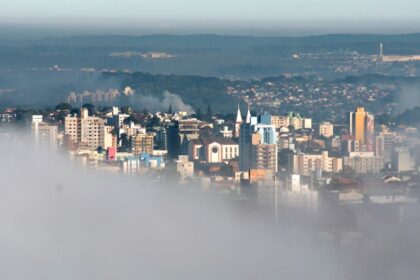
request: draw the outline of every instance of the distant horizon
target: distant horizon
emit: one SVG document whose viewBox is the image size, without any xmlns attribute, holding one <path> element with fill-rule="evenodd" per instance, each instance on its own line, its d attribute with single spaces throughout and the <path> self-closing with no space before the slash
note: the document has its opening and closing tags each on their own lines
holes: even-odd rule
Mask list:
<svg viewBox="0 0 420 280">
<path fill-rule="evenodd" d="M 256 21 L 251 20 L 245 21 L 229 20 L 225 21 L 207 20 L 152 19 L 142 20 L 126 19 L 122 20 L 112 19 L 91 20 L 86 18 L 70 19 L 32 19 L 22 20 L 10 20 L 0 19 L 0 39 L 13 40 L 29 39 L 33 40 L 51 37 L 96 36 L 135 36 L 158 35 L 208 35 L 231 36 L 278 37 L 300 37 L 330 35 L 404 35 L 420 33 L 420 19 L 400 21 L 378 20 L 351 21 L 343 20 L 338 21 L 320 20 L 310 20 L 304 21 L 298 20 Z"/>
</svg>

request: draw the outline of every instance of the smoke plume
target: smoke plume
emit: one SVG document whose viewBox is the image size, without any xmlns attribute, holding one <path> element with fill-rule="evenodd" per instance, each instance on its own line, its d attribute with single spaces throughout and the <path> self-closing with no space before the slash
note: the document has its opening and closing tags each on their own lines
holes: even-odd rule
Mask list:
<svg viewBox="0 0 420 280">
<path fill-rule="evenodd" d="M 157 97 L 148 95 L 140 95 L 136 96 L 135 101 L 134 107 L 141 109 L 146 109 L 152 112 L 159 111 L 167 111 L 170 105 L 174 111 L 185 111 L 189 113 L 193 111 L 191 105 L 185 104 L 181 97 L 166 90 L 163 94 L 162 98 Z"/>
</svg>

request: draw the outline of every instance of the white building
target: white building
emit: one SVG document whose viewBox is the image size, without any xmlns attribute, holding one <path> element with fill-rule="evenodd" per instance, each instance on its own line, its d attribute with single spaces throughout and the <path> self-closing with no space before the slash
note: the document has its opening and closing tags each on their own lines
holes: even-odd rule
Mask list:
<svg viewBox="0 0 420 280">
<path fill-rule="evenodd" d="M 220 134 L 225 138 L 233 138 L 233 130 L 228 130 L 230 129 L 226 126 L 224 126 L 223 130 L 220 130 Z"/>
<path fill-rule="evenodd" d="M 409 151 L 408 148 L 406 148 L 400 147 L 402 148 L 397 148 L 393 151 L 392 156 L 392 167 L 394 171 L 399 172 L 406 172 L 414 170 L 413 166 L 413 162 Z"/>
<path fill-rule="evenodd" d="M 194 176 L 194 162 L 190 161 L 189 160 L 187 155 L 179 155 L 178 158 L 179 159 L 175 161 L 177 166 L 177 172 L 180 178 L 180 182 L 183 183 L 187 182 L 186 180 L 189 178 L 193 178 Z"/>
<path fill-rule="evenodd" d="M 208 163 L 216 163 L 227 162 L 233 159 L 238 158 L 239 154 L 239 144 L 232 139 L 228 138 L 214 138 L 200 137 L 199 139 L 191 140 L 189 144 L 188 151 L 190 161 L 191 160 L 197 160 L 204 161 Z"/>
<path fill-rule="evenodd" d="M 271 178 L 267 178 L 265 181 L 258 184 L 258 198 L 260 203 L 274 206 L 277 202 L 277 207 L 282 209 L 287 208 L 294 208 L 309 212 L 316 212 L 318 209 L 318 191 L 314 190 L 307 184 L 301 184 L 299 175 L 293 174 L 288 179 L 288 183 L 284 186 L 280 186 L 280 182 L 276 182 Z"/>
<path fill-rule="evenodd" d="M 310 211 L 310 212 L 314 212 L 318 210 L 318 191 L 314 190 L 310 185 L 306 184 L 302 184 L 300 179 L 300 175 L 295 174 L 291 174 L 288 179 L 289 183 L 280 193 L 280 203 L 288 207 L 298 208 Z"/>
<path fill-rule="evenodd" d="M 122 172 L 123 174 L 132 175 L 140 173 L 141 169 L 141 167 L 140 158 L 136 157 L 130 157 L 132 158 L 127 158 L 122 161 Z"/>
<path fill-rule="evenodd" d="M 49 148 L 53 150 L 58 147 L 58 127 L 55 125 L 51 125 L 43 122 L 43 115 L 33 115 L 32 120 L 31 129 L 33 138 L 36 146 L 41 147 Z"/>
<path fill-rule="evenodd" d="M 332 124 L 328 122 L 322 122 L 324 123 L 320 123 L 319 128 L 319 134 L 323 136 L 328 138 L 333 136 L 334 134 L 334 128 L 333 124 Z"/>
</svg>

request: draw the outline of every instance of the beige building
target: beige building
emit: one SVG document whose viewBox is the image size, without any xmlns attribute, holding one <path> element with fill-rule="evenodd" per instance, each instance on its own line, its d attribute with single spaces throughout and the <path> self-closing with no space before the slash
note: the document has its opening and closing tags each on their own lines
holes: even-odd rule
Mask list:
<svg viewBox="0 0 420 280">
<path fill-rule="evenodd" d="M 286 128 L 291 125 L 292 126 L 296 129 L 311 129 L 312 127 L 312 119 L 308 118 L 302 118 L 300 114 L 290 113 L 286 114 L 288 115 L 282 116 L 271 116 L 271 124 L 275 126 L 278 129 L 282 127 L 286 127 Z"/>
<path fill-rule="evenodd" d="M 289 168 L 292 173 L 307 176 L 309 176 L 312 172 L 319 171 L 330 173 L 340 173 L 343 169 L 343 162 L 342 158 L 329 157 L 328 151 L 324 151 L 320 154 L 296 154 L 292 155 L 289 159 Z"/>
<path fill-rule="evenodd" d="M 289 125 L 289 117 L 287 116 L 271 116 L 271 124 L 275 126 L 278 129 L 282 127 L 286 127 L 286 129 Z"/>
<path fill-rule="evenodd" d="M 257 133 L 253 133 L 251 137 L 251 163 L 252 169 L 270 170 L 274 172 L 278 172 L 278 152 L 277 154 L 278 149 L 277 144 L 263 144 L 261 138 L 261 134 Z"/>
<path fill-rule="evenodd" d="M 384 167 L 384 161 L 382 157 L 375 156 L 374 152 L 351 152 L 348 157 L 344 157 L 344 166 L 351 169 L 354 173 L 358 174 L 375 173 L 379 173 Z"/>
<path fill-rule="evenodd" d="M 147 133 L 140 133 L 132 137 L 132 151 L 134 156 L 138 156 L 141 154 L 148 154 L 152 155 L 153 154 L 154 142 L 154 138 L 153 134 Z"/>
<path fill-rule="evenodd" d="M 90 150 L 95 150 L 99 147 L 106 149 L 112 146 L 113 140 L 112 131 L 112 127 L 105 126 L 105 120 L 99 117 L 89 116 L 88 109 L 82 108 L 80 112 L 80 117 L 75 115 L 73 116 L 67 116 L 65 119 L 65 135 L 68 135 L 72 141 L 82 147 L 86 148 Z"/>
</svg>

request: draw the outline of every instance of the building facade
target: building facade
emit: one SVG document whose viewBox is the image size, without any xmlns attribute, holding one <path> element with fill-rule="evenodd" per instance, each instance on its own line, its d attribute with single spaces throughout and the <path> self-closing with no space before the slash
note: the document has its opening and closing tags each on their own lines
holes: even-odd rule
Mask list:
<svg viewBox="0 0 420 280">
<path fill-rule="evenodd" d="M 305 154 L 303 153 L 291 155 L 289 159 L 289 169 L 291 173 L 305 176 L 309 176 L 312 172 L 316 172 L 320 173 L 324 172 L 331 173 L 340 173 L 343 169 L 343 162 L 342 158 L 329 157 L 328 151 L 324 151 L 320 154 Z"/>
<path fill-rule="evenodd" d="M 88 110 L 86 108 L 82 108 L 80 112 L 80 116 L 73 115 L 65 117 L 65 135 L 69 136 L 72 142 L 77 144 L 81 147 L 92 150 L 96 150 L 100 147 L 106 149 L 111 146 L 113 142 L 113 138 L 112 131 L 113 127 L 109 127 L 105 125 L 105 120 L 99 117 L 89 116 Z"/>
</svg>

